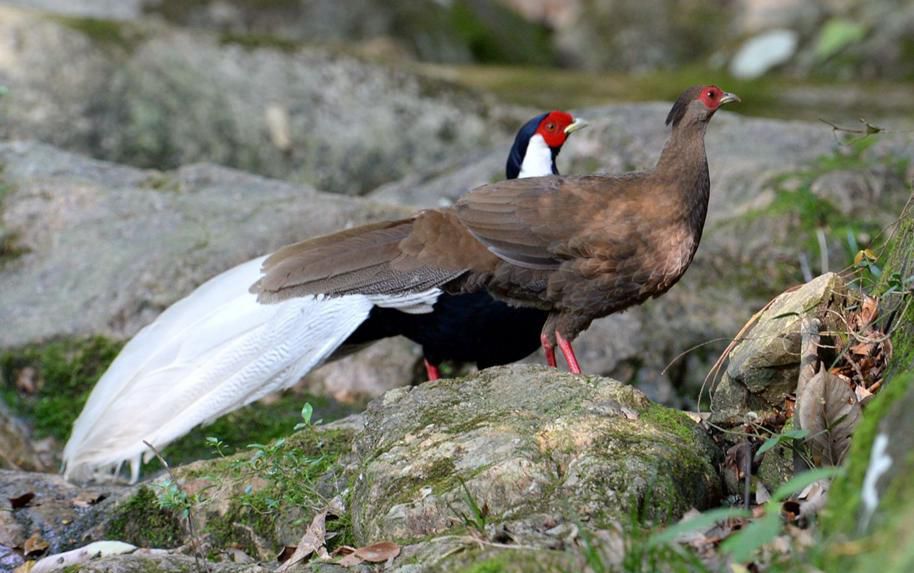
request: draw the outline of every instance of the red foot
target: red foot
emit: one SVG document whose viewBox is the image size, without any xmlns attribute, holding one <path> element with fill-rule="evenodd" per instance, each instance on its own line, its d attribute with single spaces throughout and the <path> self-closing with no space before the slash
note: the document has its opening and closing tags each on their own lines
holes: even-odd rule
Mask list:
<svg viewBox="0 0 914 573">
<path fill-rule="evenodd" d="M 427 375 L 429 381 L 437 381 L 440 377 L 440 372 L 438 366 L 431 363 L 426 359 L 424 359 L 424 364 L 426 369 Z"/>
<path fill-rule="evenodd" d="M 577 374 L 581 374 L 581 369 L 574 353 L 571 343 L 567 340 L 556 330 L 556 339 L 559 347 L 565 359 L 571 373 Z"/>
<path fill-rule="evenodd" d="M 555 368 L 557 368 L 557 364 L 554 347 L 551 343 L 548 337 L 544 333 L 541 336 L 541 342 L 545 355 L 548 366 Z"/>
</svg>

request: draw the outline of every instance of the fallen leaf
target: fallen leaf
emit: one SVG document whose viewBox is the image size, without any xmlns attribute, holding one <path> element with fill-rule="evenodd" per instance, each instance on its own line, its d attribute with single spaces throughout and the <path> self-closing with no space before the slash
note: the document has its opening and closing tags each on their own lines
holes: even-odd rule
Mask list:
<svg viewBox="0 0 914 573">
<path fill-rule="evenodd" d="M 858 401 L 862 405 L 870 399 L 873 395 L 871 391 L 866 388 L 862 386 L 855 386 L 854 391 Z"/>
<path fill-rule="evenodd" d="M 34 492 L 28 492 L 13 498 L 9 498 L 10 505 L 13 510 L 22 508 L 27 507 L 36 495 Z"/>
<path fill-rule="evenodd" d="M 832 465 L 839 465 L 847 453 L 853 432 L 860 419 L 861 409 L 854 391 L 850 389 L 846 383 L 822 368 L 818 373 L 803 386 L 797 397 L 797 422 L 799 427 L 810 432 L 807 439 L 814 461 Z"/>
<path fill-rule="evenodd" d="M 379 563 L 387 561 L 396 557 L 400 554 L 401 549 L 399 545 L 393 542 L 380 542 L 367 546 L 358 548 L 352 553 L 363 560 L 373 563 Z"/>
<path fill-rule="evenodd" d="M 849 348 L 850 352 L 857 355 L 864 356 L 868 356 L 872 351 L 874 347 L 874 344 L 870 342 L 861 342 Z"/>
<path fill-rule="evenodd" d="M 326 508 L 315 516 L 289 558 L 277 569 L 277 573 L 283 573 L 307 558 L 313 553 L 320 558 L 328 558 L 329 554 L 324 546 L 326 539 L 326 518 L 328 514 L 340 515 L 344 509 L 341 498 L 338 496 L 331 501 Z"/>
<path fill-rule="evenodd" d="M 35 561 L 27 561 L 20 565 L 13 570 L 13 573 L 30 573 L 34 567 L 37 562 Z"/>
<path fill-rule="evenodd" d="M 44 553 L 49 548 L 49 543 L 37 532 L 36 532 L 23 543 L 23 551 L 26 557 L 35 557 Z"/>
</svg>

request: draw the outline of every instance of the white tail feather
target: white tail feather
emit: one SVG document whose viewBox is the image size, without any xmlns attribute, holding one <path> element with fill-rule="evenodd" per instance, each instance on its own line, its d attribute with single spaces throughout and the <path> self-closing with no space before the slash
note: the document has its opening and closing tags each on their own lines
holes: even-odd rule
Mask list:
<svg viewBox="0 0 914 573">
<path fill-rule="evenodd" d="M 275 305 L 260 305 L 248 289 L 259 277 L 263 256 L 236 267 L 209 280 L 185 298 L 172 305 L 128 343 L 96 385 L 74 426 L 63 454 L 66 478 L 78 480 L 116 475 L 123 461 L 130 461 L 132 481 L 137 480 L 140 457 L 151 455 L 145 441 L 159 449 L 190 431 L 195 426 L 213 420 L 270 393 L 293 385 L 305 374 L 326 360 L 366 318 L 374 305 L 399 308 L 407 312 L 429 312 L 440 291 L 436 290 L 399 296 L 348 296 L 335 298 L 313 297 L 291 299 Z"/>
</svg>

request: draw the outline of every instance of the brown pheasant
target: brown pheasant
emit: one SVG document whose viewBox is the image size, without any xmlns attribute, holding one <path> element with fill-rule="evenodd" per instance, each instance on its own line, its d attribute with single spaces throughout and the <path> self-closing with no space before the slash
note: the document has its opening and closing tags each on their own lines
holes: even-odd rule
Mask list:
<svg viewBox="0 0 914 573">
<path fill-rule="evenodd" d="M 720 106 L 740 99 L 711 85 L 688 88 L 675 102 L 665 122 L 673 129 L 654 169 L 617 176 L 551 176 L 505 181 L 475 188 L 450 208 L 422 211 L 407 219 L 368 225 L 300 242 L 280 249 L 264 262 L 262 278 L 251 287 L 262 302 L 273 302 L 304 295 L 389 294 L 424 291 L 437 286 L 452 294 L 487 289 L 492 295 L 511 304 L 536 307 L 550 312 L 541 336 L 549 365 L 555 365 L 554 347 L 558 344 L 572 372 L 581 372 L 570 342 L 594 320 L 663 294 L 677 282 L 691 262 L 700 240 L 708 206 L 710 184 L 703 136 L 709 121 Z"/>
</svg>

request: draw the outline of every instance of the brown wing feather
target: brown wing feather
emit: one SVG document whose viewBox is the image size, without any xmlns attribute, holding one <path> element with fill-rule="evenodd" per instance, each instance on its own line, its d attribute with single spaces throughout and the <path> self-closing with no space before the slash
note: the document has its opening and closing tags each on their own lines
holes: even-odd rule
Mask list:
<svg viewBox="0 0 914 573">
<path fill-rule="evenodd" d="M 588 238 L 595 232 L 605 236 L 607 226 L 625 224 L 615 214 L 624 215 L 620 209 L 618 189 L 624 187 L 618 183 L 624 181 L 629 193 L 633 184 L 637 185 L 643 174 L 632 174 L 623 178 L 587 177 L 548 177 L 517 179 L 480 187 L 463 197 L 455 206 L 460 222 L 495 255 L 509 263 L 529 269 L 546 270 L 558 268 L 565 260 L 583 253 L 578 252 L 588 246 Z"/>
</svg>

